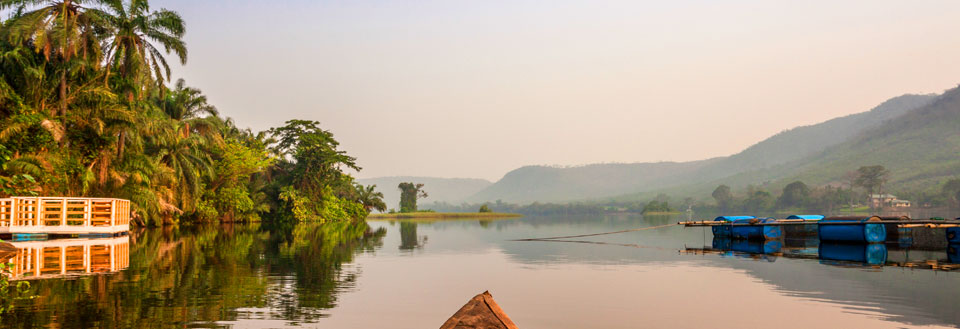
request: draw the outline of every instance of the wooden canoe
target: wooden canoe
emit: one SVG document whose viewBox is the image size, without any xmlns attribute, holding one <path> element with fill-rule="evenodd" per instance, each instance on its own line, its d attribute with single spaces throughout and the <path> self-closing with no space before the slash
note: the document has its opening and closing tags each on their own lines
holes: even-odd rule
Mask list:
<svg viewBox="0 0 960 329">
<path fill-rule="evenodd" d="M 491 294 L 487 291 L 477 295 L 470 300 L 442 325 L 439 329 L 519 329 L 504 312 L 494 300 Z"/>
</svg>

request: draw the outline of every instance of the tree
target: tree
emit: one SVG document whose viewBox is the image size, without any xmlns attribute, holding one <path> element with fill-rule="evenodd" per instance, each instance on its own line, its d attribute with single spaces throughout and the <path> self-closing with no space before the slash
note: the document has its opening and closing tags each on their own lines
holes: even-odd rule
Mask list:
<svg viewBox="0 0 960 329">
<path fill-rule="evenodd" d="M 88 1 L 78 0 L 46 1 L 29 0 L 1 0 L 0 10 L 14 8 L 15 15 L 6 25 L 8 36 L 14 43 L 24 43 L 28 40 L 48 61 L 53 57 L 58 58 L 59 74 L 59 113 L 61 117 L 66 115 L 68 102 L 68 75 L 72 68 L 77 68 L 85 63 L 73 61 L 78 57 L 84 61 L 98 61 L 101 54 L 97 31 L 102 29 L 102 18 L 82 5 Z"/>
<path fill-rule="evenodd" d="M 773 200 L 774 202 L 772 195 L 768 192 L 761 189 L 756 189 L 750 186 L 748 193 L 748 197 L 744 202 L 744 206 L 747 211 L 755 212 L 768 210 L 772 206 Z"/>
<path fill-rule="evenodd" d="M 777 205 L 782 208 L 803 207 L 807 202 L 809 197 L 810 191 L 807 185 L 800 181 L 796 181 L 785 186 L 781 195 L 777 201 Z"/>
<path fill-rule="evenodd" d="M 173 11 L 162 9 L 155 11 L 150 10 L 148 1 L 140 0 L 98 0 L 106 6 L 102 9 L 90 9 L 103 20 L 109 31 L 105 41 L 107 70 L 118 68 L 121 77 L 133 79 L 134 86 L 146 85 L 142 79 L 155 79 L 160 85 L 165 79 L 169 80 L 170 68 L 165 57 L 155 44 L 161 45 L 167 54 L 174 53 L 180 60 L 181 64 L 186 64 L 187 56 L 186 44 L 182 39 L 185 32 L 185 24 L 180 15 Z"/>
<path fill-rule="evenodd" d="M 858 169 L 858 176 L 855 181 L 856 186 L 864 187 L 867 191 L 868 197 L 872 199 L 875 192 L 881 194 L 883 193 L 882 186 L 884 184 L 889 173 L 883 165 L 875 165 L 873 166 L 863 166 Z"/>
<path fill-rule="evenodd" d="M 400 209 L 400 213 L 417 212 L 417 198 L 425 198 L 429 195 L 422 189 L 425 184 L 415 184 L 411 182 L 404 182 L 397 185 L 401 192 Z"/>
<path fill-rule="evenodd" d="M 478 213 L 489 213 L 493 211 L 488 207 L 488 205 L 487 204 L 483 204 L 479 209 Z"/>
<path fill-rule="evenodd" d="M 205 119 L 218 116 L 218 111 L 213 105 L 209 104 L 207 98 L 199 89 L 186 86 L 184 79 L 178 79 L 175 85 L 175 89 L 171 90 L 163 97 L 158 102 L 158 107 L 170 118 L 181 124 L 180 130 L 185 137 L 191 134 L 191 129 L 198 130 L 203 136 L 213 137 L 215 129 L 213 126 L 217 122 Z"/>
<path fill-rule="evenodd" d="M 730 187 L 725 185 L 720 185 L 712 192 L 712 196 L 716 201 L 722 213 L 728 211 L 731 204 L 733 200 L 733 196 L 731 192 Z"/>
<path fill-rule="evenodd" d="M 958 203 L 957 206 L 960 207 L 960 179 L 955 178 L 948 181 L 942 188 L 942 192 L 949 200 L 953 202 Z"/>
<path fill-rule="evenodd" d="M 381 192 L 375 191 L 376 185 L 364 186 L 357 184 L 358 194 L 359 195 L 358 200 L 368 212 L 372 209 L 382 212 L 386 210 L 387 206 L 383 200 L 384 195 Z"/>
</svg>

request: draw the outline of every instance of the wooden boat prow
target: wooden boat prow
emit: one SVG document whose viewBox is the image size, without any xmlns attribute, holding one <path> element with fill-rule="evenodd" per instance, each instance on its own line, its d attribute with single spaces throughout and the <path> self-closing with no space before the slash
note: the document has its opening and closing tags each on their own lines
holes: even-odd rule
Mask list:
<svg viewBox="0 0 960 329">
<path fill-rule="evenodd" d="M 439 328 L 442 329 L 511 329 L 519 329 L 504 312 L 494 300 L 491 294 L 487 291 L 475 296 L 462 307 Z"/>
</svg>

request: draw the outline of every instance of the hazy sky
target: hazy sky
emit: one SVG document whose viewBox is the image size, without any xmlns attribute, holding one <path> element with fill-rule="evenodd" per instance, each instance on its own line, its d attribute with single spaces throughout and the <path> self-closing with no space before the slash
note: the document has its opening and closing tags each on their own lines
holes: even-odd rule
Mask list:
<svg viewBox="0 0 960 329">
<path fill-rule="evenodd" d="M 308 1 L 221 1 L 153 0 L 151 5 L 179 11 L 187 21 L 188 65 L 175 71 L 191 85 L 201 88 L 224 114 L 235 118 L 239 125 L 263 130 L 293 118 L 318 120 L 364 168 L 359 177 L 410 175 L 498 179 L 509 170 L 532 164 L 573 165 L 603 162 L 681 161 L 733 154 L 779 131 L 869 109 L 887 99 L 901 94 L 940 92 L 960 82 L 960 1 L 523 1 Z"/>
</svg>

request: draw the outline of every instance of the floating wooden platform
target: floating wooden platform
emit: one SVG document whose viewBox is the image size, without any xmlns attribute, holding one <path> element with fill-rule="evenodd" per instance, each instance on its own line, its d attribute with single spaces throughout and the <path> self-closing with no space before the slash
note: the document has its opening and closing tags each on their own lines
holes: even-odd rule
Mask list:
<svg viewBox="0 0 960 329">
<path fill-rule="evenodd" d="M 14 197 L 0 199 L 0 234 L 109 234 L 113 235 L 129 231 L 130 214 L 130 201 L 121 199 L 101 198 L 32 197 Z"/>
</svg>

